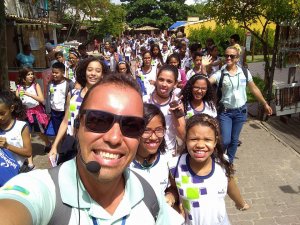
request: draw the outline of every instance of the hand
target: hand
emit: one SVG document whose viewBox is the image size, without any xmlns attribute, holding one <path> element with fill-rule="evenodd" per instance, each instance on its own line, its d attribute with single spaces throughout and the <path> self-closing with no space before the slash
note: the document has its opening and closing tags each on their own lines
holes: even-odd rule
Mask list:
<svg viewBox="0 0 300 225">
<path fill-rule="evenodd" d="M 165 199 L 167 203 L 168 204 L 172 207 L 173 207 L 176 201 L 174 196 L 171 192 L 167 192 L 165 195 Z"/>
<path fill-rule="evenodd" d="M 273 111 L 271 107 L 266 103 L 265 102 L 264 109 L 265 111 L 268 116 L 271 116 L 273 113 Z"/>
<path fill-rule="evenodd" d="M 6 138 L 4 137 L 0 137 L 0 147 L 5 148 L 6 148 L 8 144 Z"/>
<path fill-rule="evenodd" d="M 149 82 L 151 85 L 155 85 L 155 81 L 151 80 L 149 80 Z"/>
<path fill-rule="evenodd" d="M 52 145 L 51 149 L 48 154 L 48 157 L 56 157 L 57 153 L 57 148 L 56 147 Z"/>
<path fill-rule="evenodd" d="M 208 55 L 207 56 L 203 56 L 202 59 L 202 64 L 203 66 L 207 66 L 211 64 L 212 62 L 212 56 Z"/>
<path fill-rule="evenodd" d="M 251 206 L 246 203 L 248 202 L 244 202 L 244 205 L 241 206 L 237 205 L 236 206 L 237 209 L 241 211 L 244 211 L 249 209 L 250 207 Z"/>
</svg>

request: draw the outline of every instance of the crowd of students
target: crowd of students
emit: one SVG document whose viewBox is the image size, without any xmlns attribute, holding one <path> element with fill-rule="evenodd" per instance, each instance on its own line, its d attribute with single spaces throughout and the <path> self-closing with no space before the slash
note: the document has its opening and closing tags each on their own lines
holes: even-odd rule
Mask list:
<svg viewBox="0 0 300 225">
<path fill-rule="evenodd" d="M 224 199 L 227 193 L 239 210 L 245 210 L 250 207 L 244 200 L 235 182 L 233 162 L 237 148 L 239 135 L 247 116 L 246 101 L 246 85 L 264 106 L 267 114 L 272 114 L 272 110 L 263 97 L 253 81 L 250 71 L 244 68 L 240 61 L 241 49 L 236 42 L 225 50 L 224 62 L 220 57 L 212 39 L 208 39 L 204 49 L 199 43 L 189 45 L 188 39 L 183 36 L 166 38 L 166 36 L 152 37 L 146 35 L 134 40 L 128 37 L 114 43 L 106 42 L 100 58 L 92 57 L 83 57 L 74 49 L 70 49 L 68 62 L 59 51 L 54 55 L 57 60 L 52 66 L 52 78 L 47 87 L 45 102 L 40 86 L 35 82 L 33 69 L 24 68 L 20 73 L 20 80 L 15 94 L 5 91 L 0 92 L 0 147 L 12 152 L 17 157 L 20 168 L 31 154 L 30 131 L 38 131 L 49 152 L 49 157 L 54 166 L 75 158 L 87 166 L 81 151 L 81 145 L 85 140 L 78 138 L 77 133 L 82 124 L 78 122 L 84 113 L 85 132 L 106 133 L 112 132 L 117 122 L 122 134 L 130 138 L 139 138 L 136 153 L 126 166 L 142 176 L 164 196 L 169 206 L 167 210 L 173 221 L 165 224 L 190 224 L 197 225 L 230 224 L 226 211 Z M 130 114 L 122 116 L 105 106 L 100 110 L 83 109 L 90 92 L 103 97 L 103 101 L 111 95 L 111 102 L 115 98 L 114 91 L 124 95 L 120 99 L 126 98 L 127 94 L 119 84 L 126 81 L 115 81 L 119 79 L 128 79 L 135 83 L 144 103 L 143 116 L 144 126 L 138 117 Z M 101 169 L 111 160 L 117 160 L 120 153 L 99 153 L 102 158 Z M 50 128 L 50 123 L 55 137 L 52 144 L 45 135 Z M 94 87 L 104 85 L 106 92 L 94 93 Z M 139 107 L 127 100 L 122 109 Z M 130 64 L 136 59 L 137 69 Z M 7 195 L 0 192 L 0 198 L 5 198 Z M 12 140 L 14 135 L 18 136 L 18 141 Z M 20 122 L 25 117 L 28 124 Z M 108 138 L 105 142 L 117 142 Z M 32 168 L 32 158 L 28 161 Z M 111 139 L 117 134 L 113 131 Z M 107 82 L 117 83 L 112 86 Z M 99 205 L 106 210 L 106 205 Z"/>
</svg>

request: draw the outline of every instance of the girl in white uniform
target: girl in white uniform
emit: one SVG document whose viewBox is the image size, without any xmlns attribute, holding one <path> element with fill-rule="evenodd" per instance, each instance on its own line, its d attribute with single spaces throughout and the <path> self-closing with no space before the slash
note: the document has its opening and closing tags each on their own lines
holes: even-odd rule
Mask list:
<svg viewBox="0 0 300 225">
<path fill-rule="evenodd" d="M 218 122 L 215 118 L 205 114 L 198 114 L 188 119 L 186 127 L 186 153 L 182 154 L 177 162 L 174 159 L 169 165 L 172 169 L 171 187 L 177 188 L 179 195 L 179 200 L 183 207 L 187 225 L 230 225 L 225 206 L 225 197 L 227 193 L 239 210 L 245 210 L 250 207 L 243 199 L 233 177 L 233 166 L 224 157 L 223 151 L 221 145 L 220 138 L 220 134 Z"/>
<path fill-rule="evenodd" d="M 14 158 L 21 167 L 24 163 L 26 159 L 32 155 L 32 149 L 30 137 L 30 132 L 26 122 L 17 120 L 17 118 L 25 118 L 25 108 L 22 104 L 21 100 L 13 93 L 9 91 L 0 91 L 0 148 L 5 148 L 11 152 Z"/>
<path fill-rule="evenodd" d="M 168 162 L 167 158 L 165 154 L 165 141 L 164 136 L 165 134 L 166 124 L 164 116 L 160 109 L 156 106 L 152 104 L 144 104 L 144 117 L 146 121 L 146 127 L 144 132 L 142 135 L 135 158 L 130 165 L 131 170 L 136 172 L 148 180 L 152 184 L 154 188 L 160 188 L 162 194 L 166 197 L 166 201 L 170 203 L 174 202 L 174 198 L 170 197 L 167 188 L 169 185 L 169 171 Z M 172 224 L 182 224 L 184 220 L 175 210 L 170 207 Z"/>
<path fill-rule="evenodd" d="M 165 65 L 160 68 L 157 76 L 155 84 L 155 90 L 150 94 L 143 97 L 143 102 L 154 104 L 160 108 L 165 117 L 166 123 L 166 132 L 165 136 L 166 144 L 166 154 L 171 157 L 176 155 L 176 136 L 183 141 L 185 129 L 185 122 L 183 108 L 182 104 L 177 104 L 179 103 L 179 99 L 174 93 L 177 83 L 178 72 L 177 68 L 171 65 Z M 178 103 L 173 105 L 172 103 Z"/>
</svg>

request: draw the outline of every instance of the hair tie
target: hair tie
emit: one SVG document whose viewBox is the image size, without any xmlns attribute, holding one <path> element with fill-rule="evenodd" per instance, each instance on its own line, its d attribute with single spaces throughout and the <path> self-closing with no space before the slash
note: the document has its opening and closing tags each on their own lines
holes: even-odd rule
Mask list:
<svg viewBox="0 0 300 225">
<path fill-rule="evenodd" d="M 79 53 L 75 51 L 70 51 L 69 54 L 73 54 L 74 55 L 78 58 L 80 57 Z"/>
</svg>

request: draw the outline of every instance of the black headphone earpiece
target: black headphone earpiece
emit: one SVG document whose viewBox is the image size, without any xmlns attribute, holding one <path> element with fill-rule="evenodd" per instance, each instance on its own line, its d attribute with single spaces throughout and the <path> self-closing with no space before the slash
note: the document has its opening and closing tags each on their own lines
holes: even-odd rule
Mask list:
<svg viewBox="0 0 300 225">
<path fill-rule="evenodd" d="M 74 127 L 75 129 L 79 129 L 80 123 L 80 121 L 78 117 L 76 119 L 75 117 L 74 123 Z"/>
</svg>

